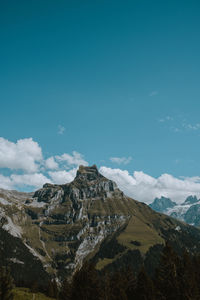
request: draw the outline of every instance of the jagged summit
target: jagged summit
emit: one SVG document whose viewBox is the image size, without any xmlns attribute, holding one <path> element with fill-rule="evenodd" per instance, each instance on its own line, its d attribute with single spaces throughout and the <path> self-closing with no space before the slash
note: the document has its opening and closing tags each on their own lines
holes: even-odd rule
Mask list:
<svg viewBox="0 0 200 300">
<path fill-rule="evenodd" d="M 102 175 L 100 174 L 98 170 L 96 165 L 88 166 L 86 166 L 80 165 L 76 175 L 75 180 L 92 181 L 99 179 L 103 179 L 101 178 L 107 179 Z"/>
<path fill-rule="evenodd" d="M 163 196 L 160 197 L 162 198 L 155 198 L 153 202 L 149 205 L 152 209 L 158 212 L 163 212 L 163 211 L 173 207 L 176 206 L 176 203 L 174 202 L 169 198 L 167 198 Z"/>
<path fill-rule="evenodd" d="M 184 204 L 193 204 L 198 202 L 200 200 L 195 196 L 191 196 L 193 195 L 189 196 L 188 196 L 185 201 Z"/>
<path fill-rule="evenodd" d="M 34 193 L 33 198 L 37 199 L 37 202 L 54 203 L 55 205 L 55 201 L 59 203 L 68 202 L 68 200 L 74 202 L 78 202 L 84 200 L 93 198 L 94 199 L 100 198 L 104 199 L 110 197 L 116 196 L 119 197 L 123 197 L 123 192 L 118 189 L 116 183 L 100 174 L 98 170 L 96 165 L 90 166 L 83 166 L 81 165 L 77 171 L 76 177 L 72 182 L 60 185 L 56 184 L 51 184 L 47 183 L 43 185 L 43 188 L 39 189 Z"/>
<path fill-rule="evenodd" d="M 115 187 L 116 185 L 117 184 L 113 182 L 105 177 L 100 173 L 99 172 L 97 167 L 95 164 L 91 166 L 86 166 L 80 165 L 78 170 L 77 171 L 76 176 L 72 182 L 60 185 L 58 184 L 45 183 L 43 186 L 43 190 L 45 188 L 56 188 L 61 187 L 75 183 L 85 183 L 83 184 L 91 183 L 95 183 L 95 182 L 103 180 L 104 181 L 108 181 L 112 182 Z"/>
</svg>

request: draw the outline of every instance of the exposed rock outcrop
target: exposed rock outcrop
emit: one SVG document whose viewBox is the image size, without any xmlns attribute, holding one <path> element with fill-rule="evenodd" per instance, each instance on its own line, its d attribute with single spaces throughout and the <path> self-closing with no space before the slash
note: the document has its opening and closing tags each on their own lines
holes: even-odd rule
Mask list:
<svg viewBox="0 0 200 300">
<path fill-rule="evenodd" d="M 147 254 L 150 248 L 156 245 L 163 245 L 166 239 L 176 241 L 179 248 L 186 247 L 191 251 L 200 251 L 200 231 L 161 214 L 154 212 L 146 205 L 129 198 L 117 188 L 116 184 L 99 173 L 98 168 L 94 165 L 90 167 L 80 166 L 75 179 L 70 183 L 60 185 L 46 184 L 33 194 L 9 192 L 1 192 L 2 201 L 0 201 L 0 226 L 21 241 L 35 259 L 41 262 L 46 272 L 58 277 L 71 276 L 76 269 L 80 267 L 85 259 L 93 259 L 98 269 L 106 268 L 110 265 L 116 266 L 121 262 L 125 262 L 128 258 L 134 265 L 134 259 L 138 257 L 138 265 Z M 12 262 L 17 263 L 14 256 Z M 118 247 L 112 250 L 111 247 Z"/>
</svg>

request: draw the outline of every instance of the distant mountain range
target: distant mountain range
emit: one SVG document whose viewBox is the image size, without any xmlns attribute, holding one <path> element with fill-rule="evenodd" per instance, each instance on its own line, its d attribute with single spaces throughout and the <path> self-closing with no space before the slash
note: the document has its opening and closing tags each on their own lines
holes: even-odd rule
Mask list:
<svg viewBox="0 0 200 300">
<path fill-rule="evenodd" d="M 178 204 L 174 202 L 169 198 L 163 197 L 159 198 L 155 198 L 153 202 L 149 205 L 152 209 L 158 212 L 160 212 L 185 222 L 191 225 L 193 225 L 199 227 L 200 225 L 200 199 L 199 199 L 195 196 L 190 195 L 192 196 L 187 197 L 185 201 L 183 203 L 179 204 Z"/>
<path fill-rule="evenodd" d="M 59 280 L 67 276 L 71 277 L 78 268 L 87 260 L 92 261 L 100 272 L 116 269 L 129 265 L 137 272 L 143 264 L 149 272 L 153 271 L 159 258 L 159 254 L 168 239 L 178 253 L 186 249 L 191 253 L 200 252 L 200 230 L 161 213 L 163 210 L 167 211 L 171 210 L 170 215 L 178 214 L 177 205 L 169 199 L 161 198 L 154 201 L 152 208 L 159 210 L 158 214 L 147 205 L 127 197 L 123 192 L 119 190 L 116 184 L 99 173 L 96 165 L 89 167 L 80 166 L 75 179 L 70 183 L 61 185 L 45 184 L 43 188 L 33 193 L 21 193 L 14 191 L 0 190 L 0 265 L 8 265 L 15 279 L 22 282 L 37 280 L 44 283 L 48 281 L 50 277 L 55 277 Z M 183 212 L 185 207 L 192 209 L 198 201 L 193 197 L 186 200 L 183 206 Z M 189 218 L 189 210 L 187 212 Z"/>
</svg>

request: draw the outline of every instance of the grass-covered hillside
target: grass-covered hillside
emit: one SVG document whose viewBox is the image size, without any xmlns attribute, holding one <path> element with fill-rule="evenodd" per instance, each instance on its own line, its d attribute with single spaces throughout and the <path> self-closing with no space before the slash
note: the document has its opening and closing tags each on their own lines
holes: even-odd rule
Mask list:
<svg viewBox="0 0 200 300">
<path fill-rule="evenodd" d="M 27 288 L 15 288 L 13 291 L 14 299 L 12 300 L 52 300 L 55 298 L 50 298 L 41 293 L 33 293 Z"/>
</svg>

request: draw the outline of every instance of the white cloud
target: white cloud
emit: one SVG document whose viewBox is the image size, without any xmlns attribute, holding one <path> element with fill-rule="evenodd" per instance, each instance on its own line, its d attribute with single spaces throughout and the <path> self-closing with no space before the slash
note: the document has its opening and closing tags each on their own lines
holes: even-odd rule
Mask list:
<svg viewBox="0 0 200 300">
<path fill-rule="evenodd" d="M 58 125 L 58 133 L 59 135 L 63 135 L 65 131 L 65 127 L 61 125 Z"/>
<path fill-rule="evenodd" d="M 0 176 L 0 188 L 7 189 L 13 189 L 13 185 L 11 181 L 10 177 L 2 175 L 1 173 Z"/>
<path fill-rule="evenodd" d="M 76 173 L 77 169 L 75 169 L 77 168 L 73 169 L 69 171 L 61 170 L 63 171 L 49 171 L 48 173 L 52 180 L 55 184 L 63 184 L 68 183 L 72 181 L 73 181 L 73 180 L 76 175 Z"/>
<path fill-rule="evenodd" d="M 26 186 L 32 186 L 36 188 L 40 188 L 41 187 L 46 183 L 51 183 L 51 180 L 45 176 L 41 173 L 35 173 L 33 174 L 24 174 L 22 175 L 12 174 L 10 177 L 12 184 L 14 187 L 17 186 L 21 187 Z"/>
<path fill-rule="evenodd" d="M 147 203 L 151 203 L 155 197 L 159 197 L 163 196 L 168 197 L 175 201 L 179 203 L 183 202 L 187 196 L 192 195 L 197 195 L 197 197 L 200 197 L 200 177 L 184 178 L 182 179 L 176 178 L 169 174 L 163 174 L 157 178 L 152 177 L 142 172 L 135 171 L 132 176 L 127 171 L 123 171 L 119 169 L 113 169 L 105 167 L 101 167 L 100 172 L 106 177 L 115 181 L 118 185 L 120 189 L 124 191 L 124 193 L 133 198 L 137 200 L 142 201 Z"/>
<path fill-rule="evenodd" d="M 30 174 L 24 174 L 20 175 L 16 174 L 13 174 L 9 176 L 5 176 L 1 174 L 0 175 L 0 188 L 7 189 L 15 189 L 23 187 L 28 187 L 41 188 L 43 185 L 44 184 L 48 182 L 51 183 L 51 180 L 45 176 L 41 173 L 34 173 Z"/>
<path fill-rule="evenodd" d="M 132 158 L 130 155 L 128 158 L 124 157 L 112 157 L 110 158 L 111 162 L 115 163 L 121 165 L 119 164 L 124 164 L 125 165 L 129 163 L 131 163 L 129 162 L 133 159 Z"/>
<path fill-rule="evenodd" d="M 83 165 L 87 166 L 88 164 L 88 162 L 84 160 L 83 155 L 75 151 L 74 152 L 73 150 L 72 155 L 65 153 L 60 156 L 55 156 L 56 160 L 58 160 L 60 162 L 65 162 L 70 166 L 74 165 L 76 166 Z"/>
<path fill-rule="evenodd" d="M 37 171 L 39 166 L 38 164 L 42 159 L 42 151 L 40 147 L 37 142 L 33 141 L 33 138 L 21 139 L 14 143 L 7 140 L 2 137 L 0 137 L 0 168 L 19 169 L 23 170 L 27 172 L 35 172 Z"/>
<path fill-rule="evenodd" d="M 42 149 L 32 138 L 19 140 L 15 143 L 0 137 L 0 168 L 6 168 L 10 169 L 10 175 L 6 176 L 0 173 L 0 188 L 13 189 L 30 187 L 41 188 L 43 184 L 49 182 L 51 183 L 64 184 L 72 181 L 76 175 L 76 171 L 79 165 L 88 165 L 88 161 L 85 161 L 84 156 L 78 152 L 74 151 L 71 154 L 65 153 L 59 156 L 53 156 L 43 160 Z M 200 177 L 194 177 L 176 178 L 169 174 L 163 174 L 157 178 L 155 178 L 141 171 L 135 171 L 132 175 L 126 170 L 108 168 L 107 166 L 102 166 L 99 171 L 106 177 L 115 181 L 121 190 L 126 194 L 137 200 L 149 203 L 153 201 L 155 197 L 166 196 L 179 203 L 184 201 L 187 196 L 192 195 L 196 195 L 200 198 Z M 131 156 L 127 158 L 123 157 L 114 157 L 110 160 L 119 164 L 126 164 L 131 160 Z M 18 170 L 14 172 L 14 174 L 12 170 Z"/>
<path fill-rule="evenodd" d="M 19 140 L 15 143 L 7 140 L 2 137 L 0 139 L 0 168 L 6 168 L 9 172 L 7 177 L 0 173 L 0 188 L 11 189 L 29 187 L 41 188 L 43 184 L 47 182 L 58 183 L 66 183 L 73 180 L 75 176 L 76 172 L 76 168 L 80 165 L 88 165 L 87 161 L 85 161 L 83 155 L 73 150 L 72 155 L 65 153 L 59 156 L 52 156 L 46 159 L 43 158 L 42 151 L 41 147 L 32 138 L 22 139 Z M 67 169 L 68 171 L 64 170 Z"/>
<path fill-rule="evenodd" d="M 54 157 L 48 157 L 50 158 L 46 159 L 45 163 L 45 167 L 48 169 L 58 169 L 59 165 L 58 164 L 55 160 Z"/>
</svg>

